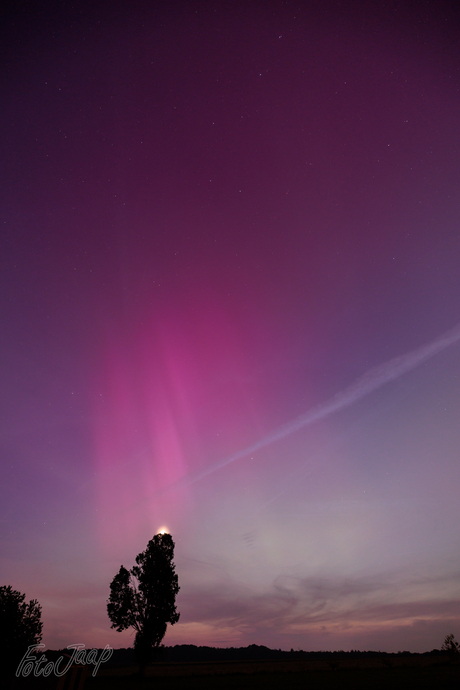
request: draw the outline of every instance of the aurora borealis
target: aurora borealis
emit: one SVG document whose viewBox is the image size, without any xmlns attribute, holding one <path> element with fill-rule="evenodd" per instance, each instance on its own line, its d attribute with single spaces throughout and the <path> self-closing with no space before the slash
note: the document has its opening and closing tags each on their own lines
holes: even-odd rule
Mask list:
<svg viewBox="0 0 460 690">
<path fill-rule="evenodd" d="M 111 630 L 105 607 L 110 581 L 122 562 L 128 568 L 158 529 L 168 527 L 176 543 L 180 622 L 166 632 L 165 643 L 228 646 L 259 644 L 285 649 L 367 649 L 423 651 L 438 647 L 448 632 L 460 637 L 460 346 L 458 339 L 460 292 L 460 17 L 449 3 L 271 2 L 120 2 L 110 4 L 9 4 L 1 22 L 2 65 L 0 314 L 1 384 L 0 584 L 10 584 L 43 605 L 44 643 L 54 649 L 72 644 L 130 646 L 132 635 Z"/>
</svg>

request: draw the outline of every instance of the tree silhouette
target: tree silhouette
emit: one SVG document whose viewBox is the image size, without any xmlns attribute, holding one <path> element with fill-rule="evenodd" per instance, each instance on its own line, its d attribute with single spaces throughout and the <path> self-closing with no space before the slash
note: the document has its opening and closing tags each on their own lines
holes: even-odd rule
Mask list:
<svg viewBox="0 0 460 690">
<path fill-rule="evenodd" d="M 180 615 L 176 610 L 175 599 L 179 591 L 178 580 L 173 561 L 175 544 L 170 534 L 165 533 L 155 535 L 148 543 L 146 551 L 140 553 L 136 558 L 136 565 L 129 571 L 122 565 L 110 586 L 110 596 L 107 603 L 107 612 L 112 623 L 111 627 L 120 632 L 131 627 L 136 631 L 134 646 L 136 656 L 140 666 L 140 675 L 144 674 L 145 667 L 151 657 L 153 649 L 159 647 L 166 631 L 167 623 L 174 624 L 178 621 Z"/>
<path fill-rule="evenodd" d="M 460 643 L 457 642 L 453 634 L 450 634 L 445 637 L 444 642 L 441 648 L 442 652 L 443 650 L 452 654 L 456 654 L 460 653 Z"/>
<path fill-rule="evenodd" d="M 10 586 L 0 586 L 0 663 L 2 670 L 8 674 L 14 671 L 29 646 L 39 644 L 42 637 L 41 607 L 37 600 L 32 600 L 27 604 L 25 600 L 25 595 L 15 590 Z"/>
</svg>

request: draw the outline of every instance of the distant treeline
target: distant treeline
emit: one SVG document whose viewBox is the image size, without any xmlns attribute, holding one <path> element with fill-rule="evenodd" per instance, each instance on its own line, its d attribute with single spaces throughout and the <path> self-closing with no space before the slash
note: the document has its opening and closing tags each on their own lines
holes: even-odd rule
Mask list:
<svg viewBox="0 0 460 690">
<path fill-rule="evenodd" d="M 155 651 L 154 661 L 171 663 L 172 662 L 207 662 L 238 661 L 283 660 L 306 659 L 348 659 L 356 657 L 409 656 L 443 655 L 447 653 L 436 649 L 420 654 L 403 651 L 395 654 L 377 651 L 323 651 L 309 652 L 301 650 L 293 650 L 287 651 L 272 649 L 262 645 L 253 644 L 247 647 L 216 648 L 206 646 L 184 645 L 178 645 L 171 647 L 161 647 Z M 112 657 L 104 664 L 104 668 L 119 666 L 125 666 L 136 665 L 135 657 L 133 648 L 121 648 L 114 650 Z M 49 659 L 69 652 L 65 650 L 55 652 L 50 650 L 45 653 Z"/>
</svg>

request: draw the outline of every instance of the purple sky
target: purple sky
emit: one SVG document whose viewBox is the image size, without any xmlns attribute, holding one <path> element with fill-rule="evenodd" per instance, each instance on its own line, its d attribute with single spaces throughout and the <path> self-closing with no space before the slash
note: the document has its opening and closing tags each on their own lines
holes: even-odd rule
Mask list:
<svg viewBox="0 0 460 690">
<path fill-rule="evenodd" d="M 42 603 L 45 645 L 130 646 L 134 637 L 111 630 L 105 607 L 110 582 L 122 563 L 128 568 L 156 531 L 166 526 L 175 540 L 181 622 L 169 628 L 164 642 L 236 646 L 255 643 L 283 649 L 367 649 L 425 651 L 439 646 L 448 632 L 460 637 L 460 331 L 460 44 L 460 17 L 450 3 L 276 2 L 166 2 L 64 3 L 11 3 L 1 22 L 1 196 L 0 307 L 1 387 L 0 580 Z"/>
</svg>

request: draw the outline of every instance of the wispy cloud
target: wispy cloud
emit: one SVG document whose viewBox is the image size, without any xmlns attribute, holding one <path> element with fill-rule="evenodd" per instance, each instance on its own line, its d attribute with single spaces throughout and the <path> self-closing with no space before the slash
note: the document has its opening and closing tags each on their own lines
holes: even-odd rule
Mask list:
<svg viewBox="0 0 460 690">
<path fill-rule="evenodd" d="M 397 572 L 391 574 L 358 578 L 295 577 L 281 576 L 274 581 L 270 590 L 257 595 L 237 583 L 203 590 L 195 586 L 182 601 L 183 622 L 194 622 L 218 628 L 221 624 L 234 629 L 249 630 L 270 630 L 279 636 L 330 628 L 345 630 L 349 628 L 380 627 L 411 624 L 420 619 L 437 620 L 460 618 L 460 597 L 452 597 L 453 584 L 458 582 L 458 573 L 423 578 L 409 577 L 402 578 Z M 439 592 L 439 598 L 433 597 L 433 591 Z"/>
</svg>

